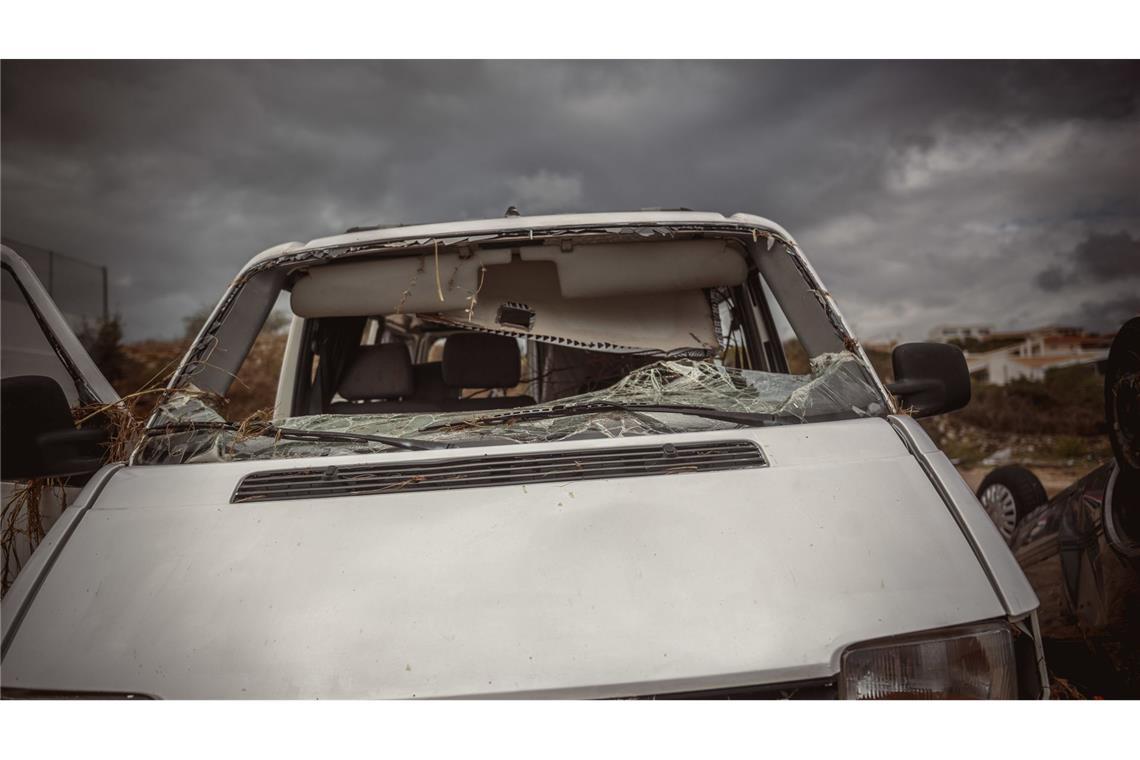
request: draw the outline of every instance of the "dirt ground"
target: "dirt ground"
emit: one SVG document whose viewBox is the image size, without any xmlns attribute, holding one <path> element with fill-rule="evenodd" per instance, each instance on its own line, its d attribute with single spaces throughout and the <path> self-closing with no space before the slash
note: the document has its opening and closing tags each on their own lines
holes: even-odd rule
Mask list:
<svg viewBox="0 0 1140 760">
<path fill-rule="evenodd" d="M 1100 465 L 1096 462 L 1077 465 L 1061 465 L 1034 464 L 1026 465 L 1041 481 L 1047 493 L 1050 498 L 1066 488 L 1081 477 Z M 976 490 L 984 478 L 995 467 L 983 466 L 975 466 L 964 468 L 958 468 L 960 473 L 971 489 Z"/>
</svg>

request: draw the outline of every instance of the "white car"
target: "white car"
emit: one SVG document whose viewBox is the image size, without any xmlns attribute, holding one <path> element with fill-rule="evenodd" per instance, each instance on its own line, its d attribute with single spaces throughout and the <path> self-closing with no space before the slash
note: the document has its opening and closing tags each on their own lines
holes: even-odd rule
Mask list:
<svg viewBox="0 0 1140 760">
<path fill-rule="evenodd" d="M 958 349 L 936 343 L 898 346 L 890 390 L 881 382 L 832 299 L 787 231 L 753 215 L 657 211 L 539 216 L 370 229 L 268 249 L 246 264 L 207 321 L 129 459 L 104 465 L 56 522 L 3 600 L 2 688 L 8 697 L 288 698 L 581 697 L 1042 698 L 1048 693 L 1033 591 L 974 494 L 912 417 L 958 409 L 970 398 L 967 368 Z M 293 315 L 270 424 L 226 419 L 219 404 L 280 295 Z M 82 469 L 69 424 L 44 431 L 41 416 L 66 405 L 43 379 L 5 378 L 4 465 L 14 444 L 39 453 L 49 472 Z M 794 335 L 810 359 L 810 371 L 791 374 L 782 344 Z M 99 388 L 89 365 L 71 362 L 78 381 Z"/>
</svg>

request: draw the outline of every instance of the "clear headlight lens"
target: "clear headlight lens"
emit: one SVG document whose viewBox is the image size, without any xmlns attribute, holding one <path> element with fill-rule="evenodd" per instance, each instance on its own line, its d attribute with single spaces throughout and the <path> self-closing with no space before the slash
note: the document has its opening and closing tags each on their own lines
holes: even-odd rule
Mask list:
<svg viewBox="0 0 1140 760">
<path fill-rule="evenodd" d="M 1011 633 L 1006 623 L 998 622 L 956 628 L 854 645 L 845 651 L 841 659 L 840 696 L 845 699 L 1017 699 L 1016 665 Z"/>
</svg>

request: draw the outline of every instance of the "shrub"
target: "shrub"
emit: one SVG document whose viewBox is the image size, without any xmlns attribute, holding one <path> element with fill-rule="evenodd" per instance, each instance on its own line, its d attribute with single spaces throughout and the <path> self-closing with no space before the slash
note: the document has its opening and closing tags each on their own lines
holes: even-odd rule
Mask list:
<svg viewBox="0 0 1140 760">
<path fill-rule="evenodd" d="M 85 320 L 77 337 L 100 371 L 113 386 L 120 381 L 127 370 L 128 359 L 122 341 L 122 328 L 120 315 L 116 315 L 112 318 L 99 320 L 94 323 L 89 323 Z"/>
<path fill-rule="evenodd" d="M 1083 371 L 1051 373 L 1042 381 L 1016 380 L 1005 386 L 997 386 L 986 383 L 973 383 L 971 403 L 953 416 L 963 422 L 987 430 L 1024 434 L 1045 434 L 1085 436 L 1102 435 L 1105 431 L 1103 407 L 1103 379 L 1083 367 Z"/>
</svg>

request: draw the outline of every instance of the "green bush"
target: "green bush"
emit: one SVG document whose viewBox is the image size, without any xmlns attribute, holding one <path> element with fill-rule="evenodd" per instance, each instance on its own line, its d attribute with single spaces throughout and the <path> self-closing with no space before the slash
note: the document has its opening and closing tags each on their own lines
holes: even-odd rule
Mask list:
<svg viewBox="0 0 1140 760">
<path fill-rule="evenodd" d="M 960 421 L 986 430 L 1022 434 L 1043 434 L 1077 436 L 1092 436 L 1105 434 L 1103 406 L 1103 379 L 1089 367 L 1076 367 L 1049 373 L 1044 381 L 1015 380 L 1004 386 L 974 382 L 970 404 L 955 415 Z"/>
<path fill-rule="evenodd" d="M 129 361 L 122 342 L 122 327 L 120 315 L 116 315 L 109 319 L 101 319 L 91 323 L 85 320 L 77 336 L 97 367 L 112 385 L 120 381 L 128 371 L 127 365 Z"/>
<path fill-rule="evenodd" d="M 1058 459 L 1083 459 L 1088 457 L 1090 452 L 1086 439 L 1070 435 L 1063 435 L 1055 438 L 1052 443 L 1052 449 L 1049 453 L 1054 457 Z"/>
</svg>

